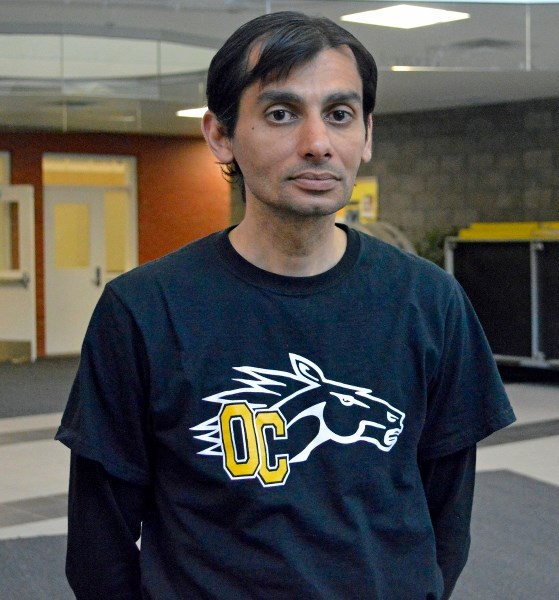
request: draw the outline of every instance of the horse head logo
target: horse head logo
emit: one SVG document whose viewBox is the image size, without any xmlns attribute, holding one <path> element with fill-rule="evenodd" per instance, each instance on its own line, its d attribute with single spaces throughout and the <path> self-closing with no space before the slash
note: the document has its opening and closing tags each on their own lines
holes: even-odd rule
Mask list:
<svg viewBox="0 0 559 600">
<path fill-rule="evenodd" d="M 288 429 L 301 419 L 313 417 L 319 420 L 319 432 L 307 447 L 295 457 L 291 458 L 289 462 L 298 462 L 306 460 L 312 451 L 321 444 L 330 441 L 342 444 L 352 444 L 358 442 L 369 442 L 385 453 L 393 447 L 403 429 L 404 414 L 384 400 L 371 395 L 371 390 L 327 379 L 317 365 L 303 357 L 291 354 L 290 356 L 294 372 L 309 382 L 318 393 L 313 394 L 318 401 L 301 411 L 288 422 Z M 280 408 L 285 403 L 279 402 L 276 406 Z"/>
<path fill-rule="evenodd" d="M 244 376 L 233 379 L 239 386 L 202 399 L 222 406 L 218 415 L 192 428 L 196 433 L 195 438 L 210 445 L 198 454 L 220 456 L 224 459 L 224 468 L 232 478 L 259 477 L 263 485 L 276 485 L 284 483 L 289 473 L 290 465 L 306 461 L 314 450 L 325 443 L 350 444 L 366 442 L 385 452 L 390 451 L 402 433 L 405 414 L 384 400 L 372 395 L 371 390 L 329 379 L 315 363 L 299 355 L 289 354 L 292 371 L 280 371 L 246 366 L 234 368 Z M 300 426 L 313 422 L 312 437 L 306 436 L 302 444 L 298 442 Z M 288 453 L 281 453 L 282 441 L 289 439 Z"/>
</svg>

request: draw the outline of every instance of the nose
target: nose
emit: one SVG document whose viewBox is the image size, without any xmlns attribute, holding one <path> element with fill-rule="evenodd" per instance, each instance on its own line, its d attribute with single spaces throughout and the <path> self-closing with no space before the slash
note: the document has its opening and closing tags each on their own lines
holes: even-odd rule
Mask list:
<svg viewBox="0 0 559 600">
<path fill-rule="evenodd" d="M 323 116 L 307 116 L 302 124 L 299 134 L 299 151 L 301 156 L 308 160 L 320 162 L 331 157 L 332 153 L 332 146 L 327 124 L 322 117 Z"/>
</svg>

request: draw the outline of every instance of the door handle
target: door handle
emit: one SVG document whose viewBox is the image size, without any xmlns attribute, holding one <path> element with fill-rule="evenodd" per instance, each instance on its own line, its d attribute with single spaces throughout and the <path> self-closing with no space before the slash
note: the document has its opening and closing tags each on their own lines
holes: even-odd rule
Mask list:
<svg viewBox="0 0 559 600">
<path fill-rule="evenodd" d="M 101 266 L 96 266 L 94 272 L 94 278 L 92 282 L 96 287 L 100 287 L 102 282 L 101 271 Z"/>
</svg>

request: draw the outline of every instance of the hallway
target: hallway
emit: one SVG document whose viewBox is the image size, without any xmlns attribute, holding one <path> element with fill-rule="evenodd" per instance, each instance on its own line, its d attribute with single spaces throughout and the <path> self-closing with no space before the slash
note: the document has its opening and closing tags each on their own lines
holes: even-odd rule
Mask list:
<svg viewBox="0 0 559 600">
<path fill-rule="evenodd" d="M 559 587 L 559 381 L 539 380 L 530 382 L 510 381 L 506 386 L 518 418 L 518 423 L 482 442 L 478 454 L 478 479 L 474 509 L 472 547 L 468 564 L 453 596 L 453 600 L 556 600 Z M 77 364 L 77 358 L 41 360 L 34 364 L 0 364 L 0 600 L 65 600 L 73 597 L 66 584 L 63 571 L 65 546 L 67 485 L 69 454 L 65 447 L 53 440 Z"/>
</svg>

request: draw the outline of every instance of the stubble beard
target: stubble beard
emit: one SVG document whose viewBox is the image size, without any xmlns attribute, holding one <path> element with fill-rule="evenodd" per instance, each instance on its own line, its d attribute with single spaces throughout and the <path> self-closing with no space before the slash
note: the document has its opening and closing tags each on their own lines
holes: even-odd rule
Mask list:
<svg viewBox="0 0 559 600">
<path fill-rule="evenodd" d="M 351 197 L 352 187 L 348 188 L 347 184 L 342 179 L 339 183 L 342 190 L 332 190 L 338 197 L 331 197 L 332 192 L 315 192 L 317 193 L 288 190 L 280 190 L 279 197 L 272 201 L 265 197 L 261 199 L 256 196 L 258 202 L 266 206 L 266 208 L 278 216 L 286 219 L 299 220 L 303 221 L 307 219 L 330 217 L 346 206 L 349 202 Z"/>
</svg>

